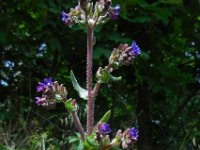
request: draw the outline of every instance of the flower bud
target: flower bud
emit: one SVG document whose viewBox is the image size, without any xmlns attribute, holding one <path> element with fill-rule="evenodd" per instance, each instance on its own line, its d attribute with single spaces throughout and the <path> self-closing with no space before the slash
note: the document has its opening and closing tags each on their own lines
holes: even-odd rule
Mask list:
<svg viewBox="0 0 200 150">
<path fill-rule="evenodd" d="M 120 145 L 121 144 L 122 130 L 118 130 L 116 135 L 114 139 L 111 141 L 111 145 L 114 147 L 116 147 Z"/>
<path fill-rule="evenodd" d="M 102 145 L 109 145 L 110 143 L 110 137 L 111 136 L 107 135 L 102 139 Z"/>
<path fill-rule="evenodd" d="M 79 4 L 81 8 L 85 11 L 86 11 L 86 8 L 89 2 L 89 0 L 79 0 Z"/>
<path fill-rule="evenodd" d="M 60 86 L 59 92 L 62 98 L 65 99 L 67 97 L 67 93 L 68 93 L 66 89 L 62 83 Z"/>
<path fill-rule="evenodd" d="M 109 59 L 109 64 L 111 64 L 113 69 L 115 69 L 119 67 L 119 59 L 118 61 L 120 54 L 117 49 L 114 49 L 111 54 L 110 58 Z"/>
<path fill-rule="evenodd" d="M 58 102 L 62 101 L 62 97 L 58 94 L 55 94 L 55 100 Z"/>
<path fill-rule="evenodd" d="M 56 81 L 52 83 L 54 93 L 55 92 L 59 91 L 59 85 L 57 81 Z"/>
<path fill-rule="evenodd" d="M 88 24 L 90 27 L 94 25 L 95 22 L 94 19 L 89 19 L 88 22 Z"/>
<path fill-rule="evenodd" d="M 107 14 L 112 4 L 112 1 L 110 0 L 104 0 L 103 8 L 101 12 L 100 13 L 101 16 L 103 16 Z"/>
<path fill-rule="evenodd" d="M 96 76 L 99 82 L 103 83 L 107 83 L 110 79 L 110 74 L 107 70 L 100 67 L 99 66 L 98 72 L 97 70 Z"/>
<path fill-rule="evenodd" d="M 75 8 L 71 8 L 70 12 L 70 16 L 69 19 L 74 20 L 76 23 L 76 19 L 73 18 L 80 18 L 81 14 L 81 11 L 79 6 L 78 6 L 74 9 Z"/>
</svg>

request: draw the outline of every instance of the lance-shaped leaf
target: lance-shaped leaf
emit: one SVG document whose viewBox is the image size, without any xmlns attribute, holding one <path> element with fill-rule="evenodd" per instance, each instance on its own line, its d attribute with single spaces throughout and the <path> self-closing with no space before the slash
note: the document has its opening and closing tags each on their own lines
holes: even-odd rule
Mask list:
<svg viewBox="0 0 200 150">
<path fill-rule="evenodd" d="M 97 124 L 100 123 L 104 123 L 108 122 L 108 121 L 110 118 L 111 114 L 111 110 L 108 110 L 100 120 Z M 92 135 L 91 133 L 90 138 L 94 138 L 95 133 L 93 129 Z M 97 125 L 96 124 L 96 126 L 97 126 Z"/>
<path fill-rule="evenodd" d="M 101 123 L 105 123 L 108 122 L 109 119 L 111 114 L 111 110 L 109 110 L 109 112 L 108 110 L 100 120 Z"/>
<path fill-rule="evenodd" d="M 87 150 L 99 150 L 99 145 L 100 147 L 99 143 L 96 142 L 93 138 L 89 137 L 87 137 L 85 142 L 84 143 L 84 148 Z"/>
<path fill-rule="evenodd" d="M 88 98 L 88 91 L 80 86 L 76 79 L 76 78 L 72 70 L 71 69 L 70 75 L 72 83 L 74 88 L 78 93 L 81 98 L 85 100 L 89 99 Z"/>
</svg>

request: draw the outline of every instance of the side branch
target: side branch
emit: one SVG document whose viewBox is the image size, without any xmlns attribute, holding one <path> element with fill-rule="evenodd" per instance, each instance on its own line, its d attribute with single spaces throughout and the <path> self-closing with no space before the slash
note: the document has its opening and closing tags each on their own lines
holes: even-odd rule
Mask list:
<svg viewBox="0 0 200 150">
<path fill-rule="evenodd" d="M 71 112 L 71 114 L 73 118 L 75 125 L 80 134 L 83 141 L 85 141 L 84 129 L 83 131 L 83 129 L 80 121 L 79 118 L 75 112 Z"/>
</svg>

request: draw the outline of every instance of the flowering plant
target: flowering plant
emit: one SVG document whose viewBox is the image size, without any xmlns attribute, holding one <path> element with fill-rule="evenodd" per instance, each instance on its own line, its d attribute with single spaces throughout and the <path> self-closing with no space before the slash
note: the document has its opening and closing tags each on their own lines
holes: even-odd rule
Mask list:
<svg viewBox="0 0 200 150">
<path fill-rule="evenodd" d="M 70 113 L 74 121 L 76 127 L 81 137 L 82 147 L 78 149 L 93 150 L 130 149 L 138 139 L 138 131 L 135 127 L 128 128 L 123 132 L 122 130 L 118 130 L 114 138 L 111 140 L 111 133 L 112 131 L 108 122 L 109 118 L 111 114 L 111 111 L 106 112 L 105 114 L 95 126 L 94 123 L 94 112 L 95 100 L 96 96 L 101 84 L 106 83 L 110 81 L 117 81 L 121 80 L 121 77 L 116 77 L 112 75 L 113 70 L 115 70 L 124 65 L 128 65 L 132 64 L 136 56 L 140 55 L 140 49 L 134 40 L 131 46 L 127 44 L 121 44 L 116 48 L 114 48 L 109 59 L 107 66 L 103 67 L 99 67 L 96 74 L 97 81 L 94 87 L 92 87 L 92 58 L 94 42 L 94 37 L 93 33 L 95 27 L 106 22 L 110 19 L 117 19 L 120 13 L 120 5 L 116 5 L 115 7 L 112 7 L 112 0 L 98 0 L 94 3 L 89 0 L 79 0 L 76 7 L 71 9 L 69 13 L 63 11 L 61 14 L 61 19 L 66 25 L 71 26 L 76 23 L 83 24 L 87 29 L 87 65 L 86 69 L 87 81 L 87 89 L 82 88 L 78 83 L 72 71 L 71 72 L 71 77 L 72 83 L 75 89 L 78 93 L 80 97 L 87 100 L 87 127 L 85 132 L 77 114 L 78 109 L 78 105 L 75 99 L 67 97 L 67 91 L 63 84 L 59 84 L 57 81 L 53 81 L 52 78 L 45 78 L 43 82 L 39 82 L 37 88 L 37 92 L 42 92 L 42 97 L 36 97 L 36 105 L 45 107 L 49 106 L 54 107 L 56 103 L 64 103 L 65 106 Z"/>
</svg>

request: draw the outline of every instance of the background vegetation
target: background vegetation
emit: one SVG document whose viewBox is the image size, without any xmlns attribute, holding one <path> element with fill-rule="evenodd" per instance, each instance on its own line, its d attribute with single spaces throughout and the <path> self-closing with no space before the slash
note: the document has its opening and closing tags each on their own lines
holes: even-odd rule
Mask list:
<svg viewBox="0 0 200 150">
<path fill-rule="evenodd" d="M 200 0 L 113 0 L 114 5 L 118 3 L 121 5 L 121 14 L 118 20 L 110 22 L 103 26 L 98 28 L 95 33 L 97 40 L 94 53 L 94 74 L 98 67 L 107 65 L 107 61 L 112 49 L 122 43 L 126 43 L 131 44 L 132 40 L 136 40 L 142 51 L 142 55 L 138 57 L 133 66 L 120 68 L 115 74 L 124 76 L 122 82 L 112 83 L 104 85 L 97 97 L 95 113 L 96 121 L 109 109 L 113 110 L 110 122 L 113 132 L 120 128 L 124 128 L 130 126 L 136 126 L 140 132 L 137 147 L 138 150 L 195 150 L 200 149 L 200 41 Z M 68 10 L 77 4 L 76 0 L 69 1 L 61 0 L 13 0 L 11 1 L 1 1 L 0 10 L 0 92 L 0 149 L 35 150 L 45 148 L 50 150 L 61 149 L 69 149 L 70 142 L 77 139 L 71 135 L 75 130 L 74 126 L 69 117 L 68 113 L 62 105 L 58 105 L 53 109 L 45 109 L 36 106 L 35 101 L 37 83 L 45 77 L 51 76 L 67 87 L 69 93 L 69 97 L 77 98 L 79 104 L 82 106 L 80 110 L 81 120 L 85 125 L 86 112 L 85 107 L 86 102 L 79 99 L 76 93 L 73 89 L 69 78 L 70 70 L 74 70 L 76 76 L 82 86 L 85 86 L 86 42 L 86 35 L 81 28 L 83 27 L 75 26 L 71 28 L 64 25 L 60 18 L 60 14 L 61 10 Z"/>
</svg>

